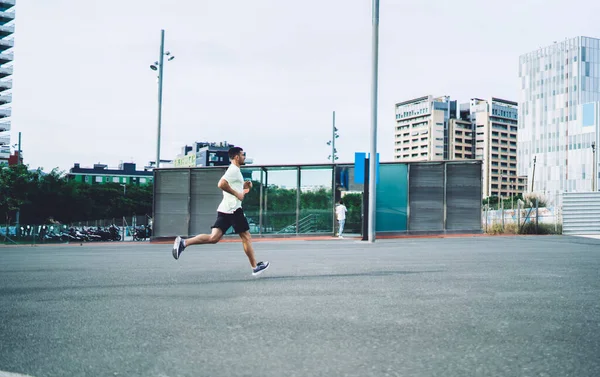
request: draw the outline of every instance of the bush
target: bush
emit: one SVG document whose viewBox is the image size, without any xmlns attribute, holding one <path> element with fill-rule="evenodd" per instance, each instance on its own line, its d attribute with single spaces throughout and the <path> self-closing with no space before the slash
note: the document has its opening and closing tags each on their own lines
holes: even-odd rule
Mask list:
<svg viewBox="0 0 600 377">
<path fill-rule="evenodd" d="M 543 207 L 547 207 L 549 203 L 549 201 L 547 197 L 540 193 L 531 192 L 525 194 L 523 199 L 526 208 L 535 208 L 536 206 L 536 199 L 538 203 L 538 207 L 542 208 Z"/>
<path fill-rule="evenodd" d="M 487 234 L 497 235 L 498 234 L 518 234 L 517 229 L 517 225 L 513 223 L 506 223 L 503 230 L 501 223 L 496 223 L 489 227 L 488 226 Z"/>
<path fill-rule="evenodd" d="M 562 224 L 558 224 L 555 231 L 555 225 L 551 224 L 539 223 L 536 231 L 536 226 L 534 222 L 529 222 L 523 225 L 518 230 L 517 224 L 511 223 L 506 223 L 503 230 L 501 223 L 496 223 L 488 227 L 488 228 L 486 233 L 491 235 L 508 234 L 537 234 L 541 235 L 558 234 L 562 234 Z"/>
<path fill-rule="evenodd" d="M 538 234 L 542 235 L 557 234 L 562 234 L 562 224 L 558 224 L 555 231 L 555 225 L 551 224 L 539 223 L 537 227 L 537 233 L 536 230 L 536 224 L 532 221 L 521 226 L 519 234 Z"/>
</svg>

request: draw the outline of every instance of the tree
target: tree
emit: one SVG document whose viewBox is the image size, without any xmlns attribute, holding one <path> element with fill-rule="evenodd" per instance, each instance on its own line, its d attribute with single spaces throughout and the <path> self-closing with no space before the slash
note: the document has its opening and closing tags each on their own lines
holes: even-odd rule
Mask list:
<svg viewBox="0 0 600 377">
<path fill-rule="evenodd" d="M 0 211 L 4 216 L 7 226 L 17 210 L 27 203 L 29 199 L 34 192 L 32 189 L 39 177 L 39 170 L 31 173 L 26 165 L 14 165 L 0 168 Z"/>
<path fill-rule="evenodd" d="M 128 186 L 127 195 L 123 195 L 123 189 L 118 183 L 96 184 L 92 185 L 80 182 L 69 181 L 65 173 L 56 169 L 47 174 L 43 174 L 40 169 L 30 172 L 25 164 L 0 169 L 0 211 L 8 224 L 13 217 L 16 210 L 20 210 L 20 223 L 41 224 L 47 223 L 51 219 L 67 224 L 78 221 L 119 218 L 124 216 L 152 214 L 152 204 L 153 188 L 151 184 L 140 186 L 132 185 Z"/>
</svg>

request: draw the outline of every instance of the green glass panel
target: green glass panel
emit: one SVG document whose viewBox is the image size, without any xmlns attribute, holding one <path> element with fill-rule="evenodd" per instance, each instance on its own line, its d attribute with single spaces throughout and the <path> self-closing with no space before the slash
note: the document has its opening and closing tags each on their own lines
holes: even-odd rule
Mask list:
<svg viewBox="0 0 600 377">
<path fill-rule="evenodd" d="M 407 231 L 408 186 L 407 164 L 388 164 L 380 166 L 380 174 L 376 198 L 377 205 L 376 218 L 376 232 L 392 232 Z"/>
</svg>

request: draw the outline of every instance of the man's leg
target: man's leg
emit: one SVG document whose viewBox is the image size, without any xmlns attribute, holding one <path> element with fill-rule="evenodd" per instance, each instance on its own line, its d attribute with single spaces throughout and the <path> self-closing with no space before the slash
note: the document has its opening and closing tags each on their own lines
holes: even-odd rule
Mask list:
<svg viewBox="0 0 600 377">
<path fill-rule="evenodd" d="M 185 248 L 191 245 L 200 244 L 205 244 L 209 243 L 213 244 L 218 242 L 222 238 L 223 232 L 220 228 L 214 226 L 210 235 L 208 234 L 201 234 L 189 239 L 183 239 L 179 236 L 176 237 L 174 243 L 173 247 L 172 252 L 174 259 L 178 259 Z"/>
<path fill-rule="evenodd" d="M 223 231 L 219 228 L 212 228 L 211 234 L 200 234 L 192 238 L 185 239 L 185 248 L 192 245 L 203 244 L 214 244 L 220 241 L 223 235 Z"/>
<path fill-rule="evenodd" d="M 339 235 L 339 237 L 342 237 L 342 235 L 345 223 L 345 220 L 340 220 Z"/>
<path fill-rule="evenodd" d="M 239 234 L 242 241 L 244 250 L 252 267 L 252 275 L 255 276 L 259 275 L 265 271 L 270 265 L 268 261 L 261 261 L 257 263 L 256 262 L 252 245 L 251 235 L 249 231 L 244 231 Z"/>
<path fill-rule="evenodd" d="M 253 269 L 257 266 L 254 254 L 252 243 L 251 235 L 249 231 L 245 231 L 239 234 L 239 235 L 242 240 L 244 251 Z"/>
</svg>

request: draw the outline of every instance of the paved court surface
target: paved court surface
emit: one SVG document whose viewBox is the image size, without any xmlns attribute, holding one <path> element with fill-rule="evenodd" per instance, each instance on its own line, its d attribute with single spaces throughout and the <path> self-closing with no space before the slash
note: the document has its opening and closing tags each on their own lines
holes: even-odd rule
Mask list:
<svg viewBox="0 0 600 377">
<path fill-rule="evenodd" d="M 468 376 L 600 376 L 600 240 L 554 236 L 383 240 L 371 245 L 352 240 L 256 242 L 258 258 L 271 260 L 272 266 L 261 278 L 253 278 L 239 242 L 186 249 L 179 262 L 172 259 L 169 245 L 122 244 L 21 247 L 0 247 L 0 376 L 15 373 L 34 376 Z"/>
</svg>

